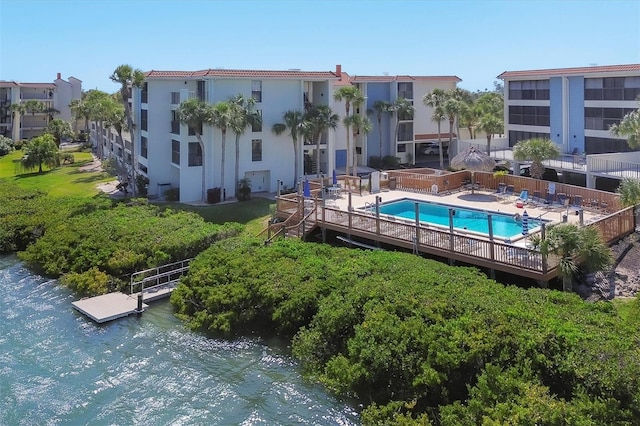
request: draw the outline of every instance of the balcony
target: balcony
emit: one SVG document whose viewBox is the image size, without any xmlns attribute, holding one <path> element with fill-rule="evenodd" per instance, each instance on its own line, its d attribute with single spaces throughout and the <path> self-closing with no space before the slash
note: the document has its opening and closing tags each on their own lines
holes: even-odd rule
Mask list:
<svg viewBox="0 0 640 426">
<path fill-rule="evenodd" d="M 53 98 L 53 93 L 30 93 L 26 92 L 28 93 L 21 93 L 21 99 L 24 100 L 52 100 Z"/>
</svg>

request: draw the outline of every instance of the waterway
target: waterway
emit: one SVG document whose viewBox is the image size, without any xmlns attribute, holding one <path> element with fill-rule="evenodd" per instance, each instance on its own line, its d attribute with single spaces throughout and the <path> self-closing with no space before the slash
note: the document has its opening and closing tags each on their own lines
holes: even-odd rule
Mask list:
<svg viewBox="0 0 640 426">
<path fill-rule="evenodd" d="M 214 339 L 188 330 L 173 316 L 171 306 L 167 301 L 156 303 L 141 316 L 125 318 L 98 326 L 72 309 L 73 294 L 55 281 L 33 274 L 13 257 L 0 257 L 0 425 L 139 425 L 275 425 L 348 425 L 360 423 L 358 413 L 350 401 L 342 401 L 326 392 L 322 387 L 304 380 L 298 365 L 289 355 L 286 345 L 279 341 L 248 337 L 231 340 Z"/>
</svg>

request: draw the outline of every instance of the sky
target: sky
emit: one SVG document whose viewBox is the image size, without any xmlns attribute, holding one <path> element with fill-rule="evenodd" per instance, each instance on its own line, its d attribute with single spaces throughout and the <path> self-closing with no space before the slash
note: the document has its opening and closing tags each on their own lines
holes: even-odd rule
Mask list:
<svg viewBox="0 0 640 426">
<path fill-rule="evenodd" d="M 0 0 L 0 79 L 27 82 L 52 82 L 59 71 L 66 80 L 70 75 L 82 80 L 84 90 L 97 89 L 112 93 L 119 87 L 108 79 L 117 66 L 125 63 L 142 70 L 196 70 L 212 68 L 269 70 L 301 69 L 308 71 L 333 71 L 337 63 L 351 75 L 456 75 L 463 80 L 459 86 L 472 91 L 490 89 L 502 71 L 640 63 L 640 0 L 452 0 L 446 1 L 412 0 L 290 0 L 286 1 L 140 0 Z"/>
</svg>

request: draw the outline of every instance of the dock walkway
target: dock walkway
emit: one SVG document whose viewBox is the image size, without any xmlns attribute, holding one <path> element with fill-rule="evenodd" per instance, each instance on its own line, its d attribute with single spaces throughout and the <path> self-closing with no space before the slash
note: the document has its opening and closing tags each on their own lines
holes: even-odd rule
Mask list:
<svg viewBox="0 0 640 426">
<path fill-rule="evenodd" d="M 89 298 L 85 298 L 71 303 L 74 308 L 97 323 L 103 323 L 134 314 L 140 314 L 150 306 L 146 303 L 169 297 L 177 285 L 181 276 L 188 272 L 190 259 L 185 260 L 134 273 L 131 277 L 131 294 L 116 292 Z M 138 300 L 141 295 L 142 299 L 140 306 Z M 133 292 L 136 287 L 142 291 Z M 146 284 L 155 284 L 147 288 Z"/>
</svg>

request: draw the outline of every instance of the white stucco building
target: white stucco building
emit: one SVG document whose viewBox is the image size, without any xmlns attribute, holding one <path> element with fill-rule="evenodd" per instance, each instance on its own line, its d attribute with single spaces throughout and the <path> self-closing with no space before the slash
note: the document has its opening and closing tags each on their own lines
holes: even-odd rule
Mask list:
<svg viewBox="0 0 640 426">
<path fill-rule="evenodd" d="M 301 176 L 294 176 L 294 150 L 288 130 L 277 136 L 272 130 L 275 123 L 283 123 L 284 112 L 292 110 L 304 111 L 314 106 L 327 105 L 341 118 L 338 128 L 324 133 L 321 139 L 319 165 L 316 159 L 316 142 L 300 142 L 298 153 L 299 174 L 315 175 L 318 171 L 330 176 L 334 169 L 344 170 L 346 163 L 346 131 L 341 121 L 345 113 L 344 102 L 335 102 L 333 95 L 340 86 L 356 84 L 366 97 L 364 105 L 353 109 L 353 113 L 365 115 L 377 99 L 393 102 L 400 96 L 413 101 L 416 111 L 413 117 L 404 117 L 400 122 L 399 141 L 395 137 L 395 118 L 392 113 L 386 116 L 382 128 L 385 155 L 396 155 L 403 161 L 410 160 L 408 153 L 415 152 L 419 143 L 427 140 L 437 132 L 437 125 L 431 118 L 432 113 L 422 103 L 422 96 L 437 87 L 446 90 L 454 88 L 460 79 L 456 77 L 417 77 L 407 76 L 351 77 L 338 66 L 332 71 L 304 71 L 296 70 L 274 71 L 212 69 L 197 71 L 148 71 L 143 86 L 133 92 L 132 105 L 135 116 L 137 170 L 149 178 L 149 196 L 161 196 L 169 188 L 179 188 L 181 202 L 202 201 L 207 190 L 221 187 L 222 137 L 220 129 L 210 126 L 202 128 L 203 153 L 194 133 L 178 121 L 176 110 L 182 101 L 196 97 L 213 104 L 239 94 L 256 99 L 255 109 L 262 115 L 263 124 L 258 128 L 247 128 L 240 137 L 239 178 L 249 177 L 253 192 L 275 192 L 279 183 L 282 189 L 295 187 Z M 357 165 L 367 165 L 370 156 L 378 155 L 380 135 L 376 118 L 369 113 L 373 126 L 371 134 L 356 136 Z M 224 188 L 227 198 L 234 196 L 235 154 L 235 134 L 229 129 L 226 135 L 224 166 Z M 128 152 L 126 148 L 122 154 L 126 157 Z M 116 138 L 115 151 L 119 149 Z"/>
<path fill-rule="evenodd" d="M 54 118 L 58 118 L 73 124 L 73 119 L 70 106 L 72 100 L 81 98 L 82 90 L 82 81 L 74 77 L 69 77 L 68 81 L 63 79 L 59 72 L 56 79 L 51 83 L 24 83 L 12 81 L 0 81 L 0 134 L 14 140 L 27 139 L 41 135 L 50 120 Z M 33 112 L 28 111 L 24 114 L 14 113 L 11 108 L 12 104 L 24 104 L 31 99 L 43 104 L 42 111 Z"/>
</svg>

